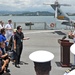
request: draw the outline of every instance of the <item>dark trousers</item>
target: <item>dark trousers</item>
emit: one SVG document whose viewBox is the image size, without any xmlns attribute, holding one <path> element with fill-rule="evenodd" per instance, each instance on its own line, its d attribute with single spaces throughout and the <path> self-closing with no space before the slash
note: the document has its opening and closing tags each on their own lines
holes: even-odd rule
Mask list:
<svg viewBox="0 0 75 75">
<path fill-rule="evenodd" d="M 17 45 L 16 50 L 16 55 L 15 60 L 15 64 L 19 64 L 20 62 L 21 55 L 23 46 L 21 43 L 21 45 Z"/>
</svg>

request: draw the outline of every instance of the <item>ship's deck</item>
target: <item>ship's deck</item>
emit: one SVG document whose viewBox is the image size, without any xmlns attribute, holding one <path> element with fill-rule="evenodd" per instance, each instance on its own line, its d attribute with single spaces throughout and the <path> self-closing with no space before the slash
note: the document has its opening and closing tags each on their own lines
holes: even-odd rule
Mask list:
<svg viewBox="0 0 75 75">
<path fill-rule="evenodd" d="M 20 65 L 20 68 L 16 68 L 12 63 L 11 61 L 9 66 L 11 75 L 36 75 L 36 73 L 34 69 L 34 64 L 33 63 L 29 58 L 30 53 L 31 53 L 38 50 L 45 50 L 49 51 L 53 53 L 55 57 L 54 58 L 51 62 L 52 70 L 50 71 L 50 75 L 63 75 L 65 71 L 66 70 L 71 68 L 69 67 L 62 67 L 59 65 L 60 59 L 60 46 L 58 42 L 58 39 L 60 39 L 65 35 L 67 35 L 70 30 L 60 30 L 62 31 L 56 30 L 25 30 L 23 31 L 25 35 L 25 37 L 30 37 L 30 39 L 28 40 L 23 41 L 23 50 L 21 58 L 22 65 Z M 73 55 L 70 51 L 70 63 L 73 63 L 74 62 L 73 57 Z M 72 42 L 73 42 L 73 40 L 69 40 Z M 68 39 L 67 37 L 66 39 Z"/>
</svg>

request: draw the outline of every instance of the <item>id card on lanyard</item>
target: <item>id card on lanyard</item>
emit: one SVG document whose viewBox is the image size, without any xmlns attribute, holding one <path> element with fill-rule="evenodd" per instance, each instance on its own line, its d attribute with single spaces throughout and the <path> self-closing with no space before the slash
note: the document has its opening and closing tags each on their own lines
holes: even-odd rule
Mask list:
<svg viewBox="0 0 75 75">
<path fill-rule="evenodd" d="M 22 42 L 23 42 L 22 38 L 21 41 Z"/>
</svg>

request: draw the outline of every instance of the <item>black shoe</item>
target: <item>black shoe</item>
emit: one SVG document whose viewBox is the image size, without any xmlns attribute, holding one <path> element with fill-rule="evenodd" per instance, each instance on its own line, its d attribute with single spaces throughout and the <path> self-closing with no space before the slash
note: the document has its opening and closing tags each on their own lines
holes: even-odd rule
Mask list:
<svg viewBox="0 0 75 75">
<path fill-rule="evenodd" d="M 19 65 L 15 65 L 16 68 L 20 68 L 20 66 Z"/>
<path fill-rule="evenodd" d="M 4 73 L 1 75 L 12 75 L 9 73 Z"/>
<path fill-rule="evenodd" d="M 6 69 L 6 72 L 10 72 L 10 69 Z"/>
</svg>

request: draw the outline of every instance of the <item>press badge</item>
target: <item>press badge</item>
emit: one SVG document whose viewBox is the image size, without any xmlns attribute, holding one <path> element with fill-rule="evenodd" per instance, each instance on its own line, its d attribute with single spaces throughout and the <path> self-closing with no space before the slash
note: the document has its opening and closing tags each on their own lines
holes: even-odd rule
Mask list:
<svg viewBox="0 0 75 75">
<path fill-rule="evenodd" d="M 22 38 L 21 41 L 22 42 L 23 42 Z"/>
</svg>

